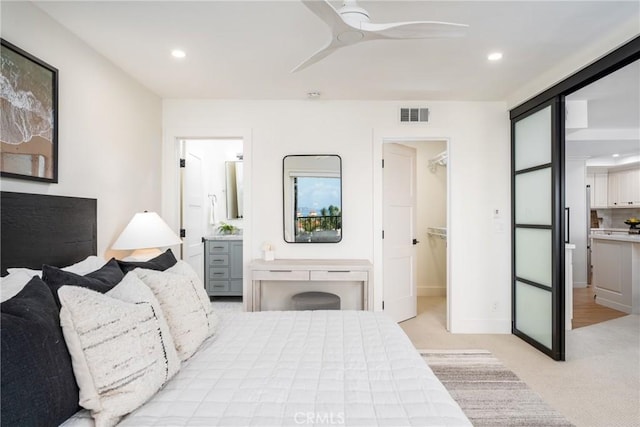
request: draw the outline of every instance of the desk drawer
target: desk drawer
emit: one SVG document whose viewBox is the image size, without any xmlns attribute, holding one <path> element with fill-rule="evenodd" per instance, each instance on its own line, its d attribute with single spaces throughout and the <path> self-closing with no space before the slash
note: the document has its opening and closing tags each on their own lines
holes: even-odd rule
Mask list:
<svg viewBox="0 0 640 427">
<path fill-rule="evenodd" d="M 229 277 L 229 269 L 227 268 L 213 268 L 213 267 L 209 269 L 209 280 L 221 280 L 228 279 Z"/>
<path fill-rule="evenodd" d="M 305 270 L 275 270 L 257 270 L 253 271 L 252 279 L 255 280 L 288 281 L 305 281 L 309 280 L 309 271 Z"/>
<path fill-rule="evenodd" d="M 229 255 L 223 254 L 212 254 L 208 256 L 209 261 L 209 265 L 212 266 L 228 266 L 229 264 Z"/>
<path fill-rule="evenodd" d="M 211 241 L 209 244 L 209 253 L 213 254 L 218 253 L 228 253 L 229 251 L 229 242 L 225 241 Z"/>
<path fill-rule="evenodd" d="M 322 270 L 320 271 L 310 271 L 310 280 L 319 281 L 368 281 L 368 273 L 365 271 L 334 270 Z"/>
</svg>

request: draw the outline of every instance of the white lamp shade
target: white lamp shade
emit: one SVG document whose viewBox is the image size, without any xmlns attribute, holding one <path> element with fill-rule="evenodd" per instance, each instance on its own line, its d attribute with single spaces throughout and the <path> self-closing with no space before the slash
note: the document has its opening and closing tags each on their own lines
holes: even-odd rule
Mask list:
<svg viewBox="0 0 640 427">
<path fill-rule="evenodd" d="M 181 244 L 181 240 L 156 212 L 144 212 L 135 214 L 113 245 L 111 249 L 118 250 L 129 250 L 164 247 Z"/>
</svg>

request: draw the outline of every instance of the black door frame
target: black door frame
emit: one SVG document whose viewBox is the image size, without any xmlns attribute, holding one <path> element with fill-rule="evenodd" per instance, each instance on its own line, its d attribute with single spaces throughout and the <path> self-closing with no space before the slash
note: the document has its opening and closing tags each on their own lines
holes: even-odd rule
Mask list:
<svg viewBox="0 0 640 427">
<path fill-rule="evenodd" d="M 511 191 L 512 203 L 512 253 L 511 257 L 512 269 L 512 333 L 518 336 L 555 360 L 565 360 L 565 334 L 564 315 L 565 311 L 564 254 L 564 231 L 567 225 L 564 221 L 565 184 L 564 157 L 565 148 L 564 101 L 566 96 L 640 59 L 640 35 L 546 90 L 510 110 L 512 159 L 514 157 L 514 125 L 517 120 L 530 114 L 547 105 L 552 104 L 552 198 L 552 227 L 554 231 L 552 235 L 553 242 L 552 279 L 558 286 L 552 292 L 552 337 L 553 349 L 548 349 L 517 330 L 515 323 L 515 212 L 515 175 L 514 164 L 512 160 L 512 186 Z"/>
</svg>

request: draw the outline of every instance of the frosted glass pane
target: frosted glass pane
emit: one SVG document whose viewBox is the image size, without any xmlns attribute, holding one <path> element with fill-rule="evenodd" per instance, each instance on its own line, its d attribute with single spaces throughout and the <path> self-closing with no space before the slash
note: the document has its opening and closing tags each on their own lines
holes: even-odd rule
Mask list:
<svg viewBox="0 0 640 427">
<path fill-rule="evenodd" d="M 517 171 L 531 167 L 537 166 L 551 162 L 551 105 L 515 123 L 515 170 Z"/>
<path fill-rule="evenodd" d="M 515 218 L 517 224 L 551 225 L 552 217 L 551 168 L 548 168 L 540 170 L 516 175 L 515 182 Z"/>
<path fill-rule="evenodd" d="M 552 235 L 551 230 L 516 228 L 515 237 L 515 243 L 516 249 L 515 258 L 516 276 L 550 287 L 552 286 Z"/>
<path fill-rule="evenodd" d="M 515 300 L 515 325 L 517 329 L 550 349 L 552 346 L 552 293 L 539 288 L 516 281 Z"/>
</svg>

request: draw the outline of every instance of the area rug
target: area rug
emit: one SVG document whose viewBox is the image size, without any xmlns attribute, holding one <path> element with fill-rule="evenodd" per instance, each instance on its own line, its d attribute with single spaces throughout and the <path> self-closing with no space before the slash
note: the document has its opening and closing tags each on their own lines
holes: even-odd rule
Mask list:
<svg viewBox="0 0 640 427">
<path fill-rule="evenodd" d="M 430 367 L 462 409 L 474 426 L 573 426 L 562 415 L 545 403 L 539 395 L 532 390 L 511 371 L 489 352 L 484 350 L 418 350 Z"/>
</svg>

